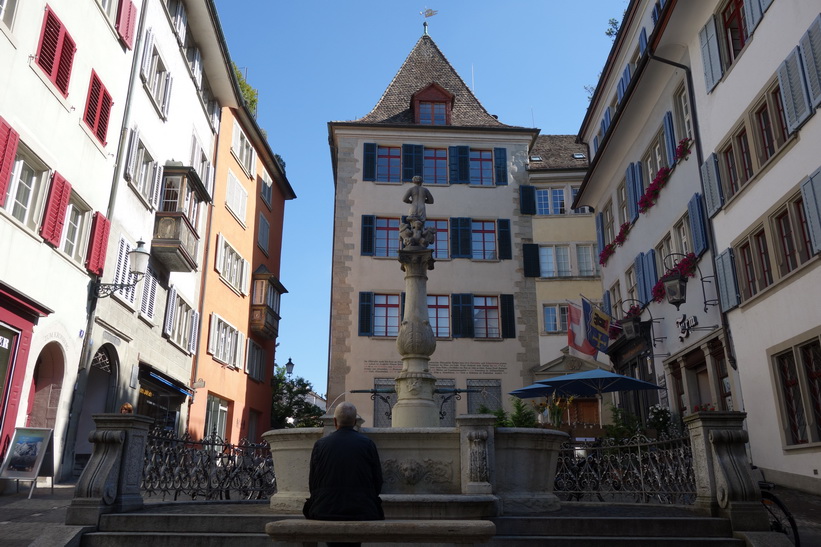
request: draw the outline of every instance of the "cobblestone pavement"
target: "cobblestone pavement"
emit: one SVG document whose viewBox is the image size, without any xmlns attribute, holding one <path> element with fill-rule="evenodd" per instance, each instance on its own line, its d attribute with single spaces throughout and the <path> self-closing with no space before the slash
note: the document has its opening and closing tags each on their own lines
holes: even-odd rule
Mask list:
<svg viewBox="0 0 821 547">
<path fill-rule="evenodd" d="M 50 538 L 71 537 L 71 528 L 64 525 L 66 510 L 74 493 L 74 484 L 56 484 L 53 490 L 47 485 L 36 488 L 31 499 L 28 499 L 28 483 L 21 483 L 19 493 L 12 482 L 0 496 L 0 547 L 27 547 L 33 543 L 39 547 L 57 547 L 56 539 L 43 539 Z M 773 491 L 786 505 L 793 514 L 798 524 L 802 547 L 821 547 L 821 497 L 794 490 L 776 487 Z M 614 516 L 632 513 L 628 506 L 600 506 L 589 510 L 599 515 L 610 513 Z M 163 512 L 186 512 L 186 506 L 181 504 L 173 507 L 164 504 Z M 268 511 L 267 504 L 255 504 L 253 508 L 246 507 L 244 512 Z M 639 512 L 655 510 L 645 505 Z M 202 505 L 209 505 L 205 503 L 192 510 L 202 511 Z M 160 500 L 152 499 L 146 503 L 154 503 Z M 213 504 L 212 510 L 217 510 L 218 504 Z M 579 506 L 573 510 L 584 511 Z M 193 505 L 187 504 L 190 511 Z"/>
</svg>

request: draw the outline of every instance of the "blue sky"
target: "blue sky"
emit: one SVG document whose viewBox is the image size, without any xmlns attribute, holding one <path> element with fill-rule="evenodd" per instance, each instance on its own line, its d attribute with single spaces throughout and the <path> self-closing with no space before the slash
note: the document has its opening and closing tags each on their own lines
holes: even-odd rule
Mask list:
<svg viewBox="0 0 821 547">
<path fill-rule="evenodd" d="M 604 33 L 611 16 L 620 20 L 628 0 L 509 0 L 505 2 L 469 0 L 215 0 L 232 59 L 246 74 L 248 83 L 259 90 L 258 124 L 267 131 L 271 148 L 285 160 L 287 176 L 298 197 L 286 204 L 281 280 L 289 292 L 282 300 L 276 364 L 282 365 L 291 357 L 296 365 L 294 375 L 306 378 L 320 395 L 326 392 L 334 188 L 326 123 L 361 118 L 373 108 L 423 32 L 423 10 L 430 8 L 438 12 L 428 19 L 428 33 L 487 110 L 506 124 L 540 128 L 543 134 L 577 134 L 587 106 L 586 85 L 595 85 L 612 43 Z"/>
</svg>

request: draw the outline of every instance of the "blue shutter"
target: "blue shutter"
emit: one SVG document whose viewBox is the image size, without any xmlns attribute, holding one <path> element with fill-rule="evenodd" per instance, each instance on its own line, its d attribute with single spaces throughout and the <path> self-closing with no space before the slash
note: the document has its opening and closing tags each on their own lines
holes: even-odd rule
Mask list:
<svg viewBox="0 0 821 547">
<path fill-rule="evenodd" d="M 790 134 L 796 131 L 809 116 L 812 111 L 801 65 L 799 47 L 795 47 L 778 68 L 777 72 L 788 130 Z"/>
<path fill-rule="evenodd" d="M 694 252 L 697 256 L 701 256 L 708 248 L 708 242 L 704 212 L 701 197 L 699 193 L 695 193 L 688 203 L 688 211 L 690 228 Z"/>
<path fill-rule="evenodd" d="M 377 145 L 374 143 L 364 143 L 363 168 L 363 181 L 376 181 L 377 150 Z"/>
<path fill-rule="evenodd" d="M 821 251 L 821 168 L 807 179 L 801 183 L 801 190 L 805 217 L 812 245 L 812 255 Z"/>
<path fill-rule="evenodd" d="M 656 2 L 652 10 L 651 17 L 654 24 L 654 25 L 657 24 L 660 17 L 661 9 L 660 3 Z"/>
<path fill-rule="evenodd" d="M 515 317 L 514 298 L 512 294 L 500 294 L 501 333 L 502 338 L 516 338 Z"/>
<path fill-rule="evenodd" d="M 540 277 L 539 244 L 527 243 L 522 245 L 523 257 L 523 269 L 525 277 Z"/>
<path fill-rule="evenodd" d="M 473 338 L 474 334 L 473 315 L 473 294 L 453 294 L 451 299 L 452 301 L 452 334 L 454 338 Z"/>
<path fill-rule="evenodd" d="M 658 280 L 657 267 L 655 257 L 655 249 L 651 249 L 646 253 L 644 253 L 644 272 L 645 279 L 646 301 L 651 302 L 653 297 L 652 290 Z"/>
<path fill-rule="evenodd" d="M 601 213 L 597 213 L 595 219 L 596 217 L 596 229 L 597 243 L 598 253 L 601 254 L 604 249 L 605 244 L 604 241 L 604 235 L 603 214 Z"/>
<path fill-rule="evenodd" d="M 594 157 L 597 153 L 599 144 L 599 137 L 598 135 L 594 137 L 593 142 L 593 153 Z"/>
<path fill-rule="evenodd" d="M 626 172 L 626 180 L 625 184 L 627 193 L 627 200 L 628 216 L 631 222 L 635 222 L 639 215 L 637 203 L 638 201 L 638 196 L 636 195 L 635 180 L 635 175 L 634 164 L 632 163 L 628 165 Z"/>
<path fill-rule="evenodd" d="M 635 191 L 637 202 L 645 192 L 645 186 L 643 178 L 644 172 L 642 164 L 639 160 L 634 165 L 634 183 L 636 187 Z"/>
<path fill-rule="evenodd" d="M 623 76 L 621 77 L 617 85 L 617 99 L 618 103 L 621 103 L 623 97 L 625 92 L 626 86 L 625 81 Z"/>
<path fill-rule="evenodd" d="M 610 125 L 612 120 L 612 107 L 608 106 L 606 110 L 605 109 L 604 118 L 608 129 Z"/>
<path fill-rule="evenodd" d="M 719 44 L 715 16 L 711 16 L 710 20 L 706 24 L 699 33 L 699 37 L 705 76 L 706 88 L 708 93 L 712 90 L 722 77 L 723 73 L 723 68 L 720 55 Z"/>
<path fill-rule="evenodd" d="M 630 83 L 632 74 L 631 76 L 630 64 L 628 64 L 625 68 L 623 72 L 624 86 L 624 93 L 626 93 Z"/>
<path fill-rule="evenodd" d="M 718 159 L 715 153 L 712 153 L 700 167 L 706 205 L 707 207 L 707 213 L 711 219 L 722 207 L 724 200 L 718 165 Z"/>
<path fill-rule="evenodd" d="M 608 126 L 607 126 L 605 118 L 601 118 L 603 119 L 600 122 L 600 132 L 602 136 L 606 135 Z"/>
<path fill-rule="evenodd" d="M 762 12 L 766 12 L 767 10 L 770 6 L 773 0 L 760 0 L 760 3 Z"/>
<path fill-rule="evenodd" d="M 647 48 L 648 42 L 647 37 L 646 28 L 643 27 L 640 34 L 639 39 L 639 47 L 640 55 L 643 55 Z"/>
<path fill-rule="evenodd" d="M 512 259 L 512 246 L 511 227 L 509 219 L 497 219 L 498 245 L 499 260 L 508 260 Z"/>
<path fill-rule="evenodd" d="M 602 309 L 607 315 L 612 316 L 612 309 L 611 296 L 608 290 L 603 292 L 602 299 Z"/>
<path fill-rule="evenodd" d="M 672 112 L 669 111 L 664 114 L 664 132 L 666 149 L 667 155 L 668 165 L 671 169 L 675 164 L 675 153 L 677 146 L 674 128 Z"/>
<path fill-rule="evenodd" d="M 472 258 L 472 236 L 471 231 L 472 222 L 470 218 L 451 218 L 451 258 Z"/>
<path fill-rule="evenodd" d="M 759 0 L 743 0 L 744 8 L 744 14 L 746 22 L 746 28 L 748 36 L 753 34 L 754 31 L 762 17 L 762 8 Z"/>
<path fill-rule="evenodd" d="M 375 221 L 376 217 L 373 215 L 362 215 L 361 230 L 361 256 L 373 256 L 375 252 Z"/>
<path fill-rule="evenodd" d="M 469 169 L 470 165 L 469 160 L 470 149 L 466 146 L 451 146 L 449 149 L 449 172 L 450 178 L 449 182 L 452 184 L 465 184 L 469 183 Z"/>
<path fill-rule="evenodd" d="M 646 284 L 646 280 L 644 272 L 644 253 L 639 253 L 634 260 L 634 267 L 636 282 L 638 297 L 639 301 L 643 304 L 648 303 Z"/>
<path fill-rule="evenodd" d="M 725 312 L 730 310 L 738 306 L 740 300 L 738 289 L 732 249 L 729 248 L 718 255 L 715 260 L 717 285 L 721 310 Z"/>
<path fill-rule="evenodd" d="M 535 187 L 530 185 L 523 185 L 519 187 L 520 197 L 520 213 L 524 215 L 532 215 L 536 214 L 536 210 Z"/>
<path fill-rule="evenodd" d="M 508 185 L 507 155 L 507 151 L 506 148 L 494 148 L 494 159 L 495 183 L 497 186 Z"/>
<path fill-rule="evenodd" d="M 422 145 L 402 144 L 402 182 L 410 182 L 414 176 L 423 176 L 423 152 L 424 148 Z"/>
<path fill-rule="evenodd" d="M 361 336 L 371 336 L 373 333 L 373 292 L 359 292 L 359 321 L 358 334 Z"/>
<path fill-rule="evenodd" d="M 801 57 L 810 97 L 813 107 L 818 107 L 821 103 L 821 14 L 812 23 L 807 31 L 800 40 Z"/>
</svg>

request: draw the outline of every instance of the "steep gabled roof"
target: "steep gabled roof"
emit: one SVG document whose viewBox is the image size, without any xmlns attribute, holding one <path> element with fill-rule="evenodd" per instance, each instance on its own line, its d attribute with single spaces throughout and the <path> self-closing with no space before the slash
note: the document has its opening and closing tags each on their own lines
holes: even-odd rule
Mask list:
<svg viewBox="0 0 821 547">
<path fill-rule="evenodd" d="M 567 169 L 584 169 L 588 168 L 587 147 L 581 144 L 576 144 L 576 135 L 539 135 L 531 149 L 528 169 L 531 171 L 540 170 Z M 574 157 L 574 154 L 582 154 L 582 157 Z M 539 161 L 533 158 L 540 157 Z"/>
<path fill-rule="evenodd" d="M 513 127 L 502 123 L 487 112 L 428 35 L 423 35 L 416 44 L 376 105 L 367 115 L 350 123 L 377 124 L 414 124 L 414 114 L 412 108 L 412 95 L 435 82 L 454 96 L 451 118 L 451 126 L 502 127 Z"/>
</svg>

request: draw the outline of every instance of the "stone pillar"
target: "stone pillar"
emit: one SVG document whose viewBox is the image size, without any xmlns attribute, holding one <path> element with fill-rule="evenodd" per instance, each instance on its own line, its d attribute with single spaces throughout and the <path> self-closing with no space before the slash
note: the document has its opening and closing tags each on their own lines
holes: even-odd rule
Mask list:
<svg viewBox="0 0 821 547">
<path fill-rule="evenodd" d="M 397 402 L 392 409 L 392 427 L 436 427 L 440 426 L 438 410 L 433 399 L 436 379 L 429 371 L 428 362 L 436 347 L 436 341 L 428 317 L 426 281 L 427 271 L 433 269 L 432 250 L 420 247 L 411 247 L 399 251 L 399 259 L 402 269 L 405 273 L 405 309 L 397 340 L 397 348 L 403 362 L 402 370 L 396 380 Z"/>
<path fill-rule="evenodd" d="M 705 359 L 709 383 L 710 395 L 710 400 L 714 405 L 716 409 L 723 409 L 719 386 L 718 369 L 718 365 L 710 350 L 709 344 L 704 344 L 700 346 Z"/>
<path fill-rule="evenodd" d="M 745 447 L 748 437 L 742 426 L 747 413 L 739 412 L 712 411 L 694 413 L 684 418 L 690 437 L 693 456 L 697 497 L 694 506 L 697 511 L 713 516 L 728 518 L 734 531 L 742 530 L 751 531 L 768 529 L 768 520 L 760 500 L 760 492 L 758 486 L 749 473 L 750 466 Z"/>
<path fill-rule="evenodd" d="M 495 418 L 484 415 L 461 415 L 456 419 L 460 434 L 461 482 L 461 493 L 466 494 L 489 494 L 493 493 L 495 461 Z"/>
<path fill-rule="evenodd" d="M 66 524 L 75 525 L 97 525 L 100 514 L 138 510 L 144 506 L 140 490 L 149 428 L 154 420 L 146 416 L 127 414 L 97 414 L 93 416 L 96 427 L 89 435 L 89 439 L 93 444 L 93 451 L 89 462 L 83 471 L 77 483 L 73 500 L 66 513 Z"/>
</svg>

